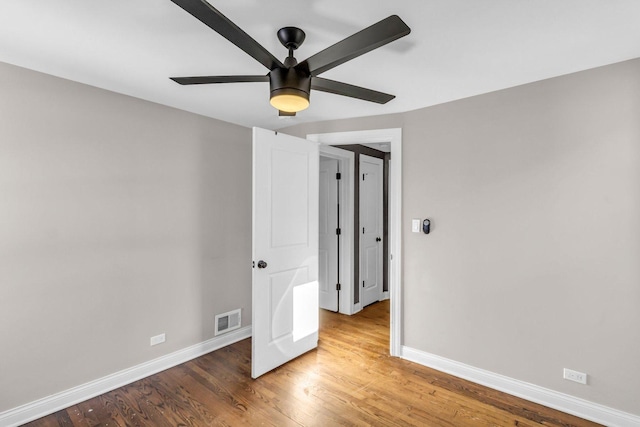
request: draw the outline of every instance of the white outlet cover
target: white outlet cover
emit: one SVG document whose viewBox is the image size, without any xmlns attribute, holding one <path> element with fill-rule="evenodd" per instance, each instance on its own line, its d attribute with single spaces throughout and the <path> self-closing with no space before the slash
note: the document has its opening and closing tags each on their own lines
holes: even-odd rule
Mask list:
<svg viewBox="0 0 640 427">
<path fill-rule="evenodd" d="M 587 374 L 569 369 L 565 368 L 564 369 L 563 374 L 563 378 L 572 381 L 582 384 L 587 384 Z"/>
<path fill-rule="evenodd" d="M 412 232 L 415 233 L 420 233 L 421 223 L 421 219 L 412 219 Z"/>
<path fill-rule="evenodd" d="M 163 333 L 164 334 L 157 335 L 150 338 L 150 346 L 152 346 L 160 344 L 164 342 L 165 342 L 165 334 Z"/>
</svg>

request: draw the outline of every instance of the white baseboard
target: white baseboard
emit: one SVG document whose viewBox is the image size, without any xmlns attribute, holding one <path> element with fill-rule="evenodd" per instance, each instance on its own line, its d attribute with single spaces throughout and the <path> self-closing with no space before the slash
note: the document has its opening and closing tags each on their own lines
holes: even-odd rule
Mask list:
<svg viewBox="0 0 640 427">
<path fill-rule="evenodd" d="M 405 359 L 503 392 L 567 413 L 611 427 L 640 427 L 640 416 L 634 415 L 592 402 L 501 375 L 408 347 L 402 346 L 401 357 Z"/>
<path fill-rule="evenodd" d="M 388 300 L 390 298 L 389 293 L 389 291 L 383 291 L 382 295 L 382 299 L 380 301 Z"/>
<path fill-rule="evenodd" d="M 242 328 L 158 358 L 84 384 L 0 413 L 0 426 L 14 427 L 50 414 L 102 394 L 188 361 L 251 336 L 251 325 Z"/>
</svg>

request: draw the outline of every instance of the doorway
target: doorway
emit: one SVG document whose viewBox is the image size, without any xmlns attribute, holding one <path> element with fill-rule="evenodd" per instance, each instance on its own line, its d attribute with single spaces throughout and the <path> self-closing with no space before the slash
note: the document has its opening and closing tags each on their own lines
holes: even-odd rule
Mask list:
<svg viewBox="0 0 640 427">
<path fill-rule="evenodd" d="M 352 260 L 344 260 L 340 266 L 353 262 L 353 288 L 337 287 L 343 289 L 339 291 L 335 287 L 331 287 L 331 292 L 344 295 L 337 297 L 342 300 L 348 299 L 349 305 L 339 312 L 350 315 L 356 313 L 366 306 L 378 301 L 389 298 L 388 287 L 388 197 L 389 143 L 377 145 L 373 144 L 366 146 L 357 144 L 341 145 L 332 149 L 343 153 L 350 152 L 355 156 L 353 172 L 349 175 L 355 184 L 352 188 L 342 185 L 342 180 L 336 180 L 339 193 L 344 192 L 349 200 L 354 202 L 353 227 L 346 228 L 341 234 L 331 237 L 339 240 L 352 239 L 354 256 Z M 323 203 L 331 204 L 330 212 L 336 215 L 336 200 L 330 201 L 325 197 L 321 197 L 320 203 L 322 212 L 327 210 Z M 322 268 L 325 260 L 322 256 L 320 263 Z M 323 162 L 321 153 L 321 166 Z M 324 146 L 320 146 L 321 152 Z"/>
<path fill-rule="evenodd" d="M 343 132 L 307 135 L 307 139 L 321 143 L 320 150 L 321 156 L 325 150 L 330 151 L 332 147 L 326 147 L 330 145 L 335 146 L 356 144 L 365 145 L 389 144 L 391 156 L 389 163 L 389 252 L 387 258 L 389 269 L 390 328 L 390 355 L 399 357 L 401 353 L 402 285 L 401 229 L 402 181 L 402 133 L 400 128 L 365 131 Z M 340 262 L 352 266 L 354 261 L 353 248 L 349 252 L 341 251 Z M 353 298 L 353 286 L 350 286 L 346 293 L 341 291 L 342 295 L 347 295 Z M 353 168 L 354 164 L 353 160 L 349 163 L 347 155 L 338 154 L 344 156 L 343 161 Z M 349 315 L 354 312 L 354 304 L 349 304 Z M 347 221 L 353 218 L 353 214 L 349 214 L 344 217 Z M 342 239 L 341 245 L 352 239 Z M 342 281 L 352 276 L 341 276 Z M 344 177 L 348 177 L 352 174 L 345 173 Z M 353 181 L 350 186 L 353 192 Z"/>
</svg>

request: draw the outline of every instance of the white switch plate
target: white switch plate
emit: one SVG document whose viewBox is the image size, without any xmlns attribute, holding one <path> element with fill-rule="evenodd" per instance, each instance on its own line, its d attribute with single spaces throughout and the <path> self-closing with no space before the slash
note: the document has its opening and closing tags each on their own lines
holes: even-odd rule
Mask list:
<svg viewBox="0 0 640 427">
<path fill-rule="evenodd" d="M 150 338 L 150 346 L 152 346 L 160 344 L 164 342 L 165 342 L 165 335 L 163 332 L 162 334 L 154 336 Z"/>
<path fill-rule="evenodd" d="M 415 233 L 420 233 L 421 225 L 421 219 L 412 219 L 412 232 Z"/>
<path fill-rule="evenodd" d="M 583 384 L 587 384 L 587 374 L 565 368 L 564 367 L 563 378 L 565 379 L 579 383 Z"/>
</svg>

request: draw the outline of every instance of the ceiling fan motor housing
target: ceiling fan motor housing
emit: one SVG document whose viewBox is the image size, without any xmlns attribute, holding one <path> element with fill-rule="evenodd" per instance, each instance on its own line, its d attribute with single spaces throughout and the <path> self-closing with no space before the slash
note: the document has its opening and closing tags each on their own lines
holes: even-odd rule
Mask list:
<svg viewBox="0 0 640 427">
<path fill-rule="evenodd" d="M 308 101 L 311 88 L 311 77 L 309 73 L 299 69 L 291 67 L 292 68 L 278 68 L 274 69 L 269 73 L 270 81 L 270 88 L 271 98 L 282 95 L 291 95 L 301 97 Z"/>
</svg>

